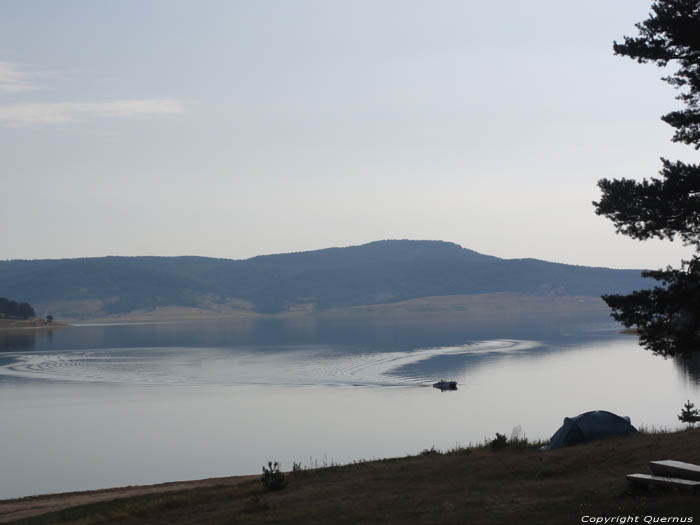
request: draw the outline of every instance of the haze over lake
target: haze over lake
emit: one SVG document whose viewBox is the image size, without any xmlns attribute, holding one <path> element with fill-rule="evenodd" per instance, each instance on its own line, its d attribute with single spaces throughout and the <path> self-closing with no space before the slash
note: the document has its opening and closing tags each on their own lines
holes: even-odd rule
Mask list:
<svg viewBox="0 0 700 525">
<path fill-rule="evenodd" d="M 286 470 L 296 461 L 308 465 L 412 454 L 433 446 L 443 449 L 480 441 L 498 432 L 509 434 L 518 425 L 529 438 L 547 439 L 566 417 L 599 408 L 630 416 L 634 425 L 678 427 L 676 416 L 685 400 L 695 398 L 700 390 L 697 362 L 684 360 L 663 360 L 638 347 L 636 337 L 619 334 L 619 326 L 598 312 L 575 316 L 542 316 L 522 323 L 511 319 L 497 323 L 453 322 L 432 317 L 421 322 L 371 317 L 325 318 L 310 315 L 286 318 L 117 325 L 86 325 L 50 332 L 3 333 L 0 342 L 0 448 L 4 451 L 0 499 L 42 493 L 258 472 L 267 460 L 279 460 Z M 441 393 L 430 385 L 441 378 L 459 381 L 458 391 Z"/>
</svg>

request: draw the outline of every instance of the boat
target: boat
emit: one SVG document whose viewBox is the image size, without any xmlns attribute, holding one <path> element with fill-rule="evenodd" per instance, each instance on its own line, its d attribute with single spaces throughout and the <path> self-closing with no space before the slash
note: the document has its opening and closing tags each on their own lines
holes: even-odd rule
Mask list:
<svg viewBox="0 0 700 525">
<path fill-rule="evenodd" d="M 449 381 L 441 380 L 431 385 L 435 388 L 437 388 L 443 391 L 446 390 L 457 390 L 457 382 L 455 381 Z"/>
</svg>

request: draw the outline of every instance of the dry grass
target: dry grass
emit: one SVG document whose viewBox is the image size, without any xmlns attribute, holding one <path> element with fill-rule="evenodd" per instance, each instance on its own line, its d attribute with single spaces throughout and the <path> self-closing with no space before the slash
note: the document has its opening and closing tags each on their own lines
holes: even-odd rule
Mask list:
<svg viewBox="0 0 700 525">
<path fill-rule="evenodd" d="M 49 523 L 93 524 L 250 523 L 455 523 L 484 524 L 498 523 L 553 524 L 580 523 L 583 515 L 610 516 L 637 515 L 641 524 L 644 516 L 700 517 L 700 494 L 630 487 L 624 476 L 633 472 L 648 472 L 649 460 L 670 459 L 700 463 L 700 430 L 672 433 L 644 434 L 543 453 L 532 447 L 510 446 L 501 451 L 493 451 L 486 447 L 458 450 L 448 454 L 434 453 L 405 458 L 369 462 L 293 473 L 287 489 L 272 493 L 263 492 L 258 480 L 234 486 L 213 487 L 131 498 L 75 508 L 19 522 L 28 524 Z"/>
</svg>

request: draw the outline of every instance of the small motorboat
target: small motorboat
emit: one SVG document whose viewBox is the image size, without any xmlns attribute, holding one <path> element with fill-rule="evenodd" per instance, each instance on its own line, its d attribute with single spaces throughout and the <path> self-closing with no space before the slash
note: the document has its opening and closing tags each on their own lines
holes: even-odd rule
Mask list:
<svg viewBox="0 0 700 525">
<path fill-rule="evenodd" d="M 449 381 L 441 380 L 438 382 L 433 384 L 433 387 L 442 390 L 440 391 L 449 390 L 457 390 L 457 382 L 455 381 Z"/>
</svg>

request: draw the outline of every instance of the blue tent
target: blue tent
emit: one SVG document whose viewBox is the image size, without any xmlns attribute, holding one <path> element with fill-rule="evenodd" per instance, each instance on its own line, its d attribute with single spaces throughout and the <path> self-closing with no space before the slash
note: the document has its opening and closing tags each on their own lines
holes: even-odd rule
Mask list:
<svg viewBox="0 0 700 525">
<path fill-rule="evenodd" d="M 576 445 L 600 439 L 618 436 L 623 436 L 636 433 L 637 429 L 631 425 L 629 417 L 622 417 L 607 411 L 590 411 L 571 418 L 565 418 L 563 424 L 552 437 L 549 444 L 543 447 L 542 450 L 547 450 Z"/>
</svg>

